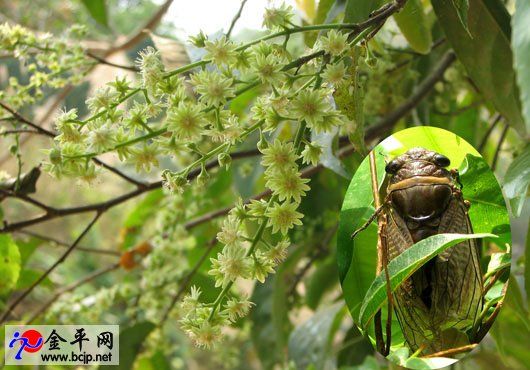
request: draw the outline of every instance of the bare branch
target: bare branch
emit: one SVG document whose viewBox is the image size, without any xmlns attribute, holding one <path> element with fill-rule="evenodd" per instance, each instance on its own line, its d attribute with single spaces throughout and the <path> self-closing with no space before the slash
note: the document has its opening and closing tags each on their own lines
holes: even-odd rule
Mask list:
<svg viewBox="0 0 530 370">
<path fill-rule="evenodd" d="M 70 245 L 69 243 L 59 240 L 50 236 L 43 235 L 32 231 L 24 230 L 19 230 L 15 232 L 17 233 L 33 237 L 44 241 L 49 242 L 57 245 L 63 247 L 69 247 Z M 109 249 L 97 248 L 90 248 L 82 246 L 77 246 L 75 250 L 84 252 L 91 253 L 106 255 L 119 257 L 122 254 L 118 251 Z"/>
<path fill-rule="evenodd" d="M 99 270 L 97 270 L 83 278 L 66 286 L 61 288 L 55 292 L 53 296 L 38 308 L 26 322 L 26 326 L 32 323 L 41 315 L 56 301 L 64 294 L 72 291 L 85 284 L 94 280 L 103 275 L 113 271 L 120 267 L 119 263 L 116 263 Z"/>
<path fill-rule="evenodd" d="M 226 34 L 226 38 L 229 39 L 233 30 L 235 25 L 241 16 L 247 0 L 242 0 L 238 11 L 235 15 L 232 20 L 229 28 Z"/>
<path fill-rule="evenodd" d="M 0 106 L 5 110 L 11 114 L 14 118 L 20 122 L 25 124 L 33 128 L 37 131 L 44 135 L 51 137 L 55 137 L 55 134 L 37 125 L 24 117 L 15 110 L 10 107 L 6 104 L 2 102 L 0 102 Z"/>
<path fill-rule="evenodd" d="M 164 4 L 162 4 L 155 14 L 144 24 L 139 27 L 136 31 L 123 42 L 113 47 L 105 52 L 106 57 L 120 51 L 127 50 L 140 42 L 148 35 L 145 30 L 153 31 L 159 23 L 164 15 L 167 11 L 173 2 L 173 0 L 166 0 Z"/>
<path fill-rule="evenodd" d="M 90 230 L 102 214 L 101 212 L 97 212 L 95 216 L 89 224 L 85 228 L 78 237 L 53 265 L 52 265 L 35 281 L 19 296 L 9 304 L 4 312 L 0 317 L 0 324 L 6 321 L 10 314 L 31 292 L 47 277 L 54 271 L 56 267 L 60 265 L 69 255 L 73 251 L 83 238 Z"/>
<path fill-rule="evenodd" d="M 95 60 L 101 64 L 102 64 L 118 68 L 135 72 L 139 72 L 140 70 L 136 66 L 122 65 L 115 63 L 109 61 L 105 59 L 100 57 L 89 51 L 87 51 L 86 54 L 89 57 Z"/>
</svg>

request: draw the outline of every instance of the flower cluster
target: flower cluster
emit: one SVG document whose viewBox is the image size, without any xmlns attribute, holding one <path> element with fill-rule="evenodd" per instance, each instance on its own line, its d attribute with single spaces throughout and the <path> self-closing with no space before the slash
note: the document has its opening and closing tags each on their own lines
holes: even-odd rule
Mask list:
<svg viewBox="0 0 530 370">
<path fill-rule="evenodd" d="M 233 325 L 238 319 L 247 315 L 253 304 L 239 288 L 239 282 L 246 280 L 264 282 L 286 258 L 295 227 L 302 225 L 303 214 L 299 210 L 303 197 L 310 191 L 309 179 L 303 176 L 302 165 L 318 165 L 323 149 L 310 137 L 337 131 L 347 120 L 335 106 L 333 96 L 335 88 L 346 84 L 349 78 L 349 44 L 346 34 L 331 30 L 315 43 L 314 51 L 324 51 L 325 58 L 295 59 L 284 44 L 267 41 L 239 44 L 225 37 L 210 39 L 202 33 L 191 40 L 205 51 L 205 59 L 172 71 L 166 71 L 159 52 L 150 46 L 140 53 L 137 61 L 139 82 L 122 77 L 98 89 L 88 100 L 89 116 L 83 119 L 73 110 L 61 112 L 56 119 L 55 146 L 48 151 L 49 160 L 45 168 L 55 176 L 73 176 L 89 182 L 94 181 L 99 171 L 92 159 L 103 153 L 114 152 L 122 162 L 133 165 L 137 172 L 157 169 L 171 157 L 171 169 L 160 168 L 166 197 L 155 236 L 149 240 L 154 248 L 142 261 L 143 268 L 135 310 L 142 310 L 145 317 L 156 321 L 170 304 L 169 300 L 179 287 L 175 284 L 192 266 L 170 262 L 185 259 L 198 240 L 183 225 L 197 210 L 184 201 L 188 191 L 199 191 L 210 181 L 209 163 L 216 160 L 223 169 L 229 169 L 233 152 L 243 141 L 260 140 L 255 144 L 260 151 L 264 185 L 270 189 L 270 199 L 239 200 L 223 221 L 216 240 L 223 246 L 210 261 L 209 276 L 221 292 L 216 300 L 208 302 L 199 288 L 194 287 L 171 318 L 180 320 L 182 327 L 198 346 L 210 347 L 221 338 L 224 326 Z M 267 28 L 288 31 L 292 28 L 292 8 L 284 6 L 266 11 L 264 24 Z M 238 109 L 232 102 L 251 90 L 252 107 L 247 110 Z M 194 176 L 196 186 L 188 186 Z"/>
<path fill-rule="evenodd" d="M 89 68 L 95 63 L 85 53 L 78 40 L 84 36 L 86 32 L 84 28 L 76 25 L 67 30 L 61 38 L 57 38 L 48 33 L 38 34 L 19 25 L 12 25 L 5 23 L 0 25 L 0 47 L 6 54 L 24 62 L 24 68 L 29 74 L 29 81 L 25 83 L 14 77 L 10 77 L 8 89 L 0 92 L 0 99 L 15 109 L 34 103 L 43 96 L 43 90 L 47 88 L 57 89 L 68 84 L 79 84 Z"/>
</svg>

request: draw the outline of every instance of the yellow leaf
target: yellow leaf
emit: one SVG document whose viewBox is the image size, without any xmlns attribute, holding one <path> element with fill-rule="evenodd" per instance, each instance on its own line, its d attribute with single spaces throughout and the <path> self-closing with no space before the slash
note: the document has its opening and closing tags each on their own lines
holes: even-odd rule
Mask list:
<svg viewBox="0 0 530 370">
<path fill-rule="evenodd" d="M 315 0 L 296 0 L 297 7 L 302 11 L 305 19 L 309 21 L 312 21 L 315 17 L 316 11 L 316 7 Z"/>
</svg>

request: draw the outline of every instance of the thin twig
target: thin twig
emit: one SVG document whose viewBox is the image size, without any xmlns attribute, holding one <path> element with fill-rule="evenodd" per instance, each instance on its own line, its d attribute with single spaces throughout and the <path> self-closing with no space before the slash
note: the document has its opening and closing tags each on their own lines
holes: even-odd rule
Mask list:
<svg viewBox="0 0 530 370">
<path fill-rule="evenodd" d="M 139 72 L 140 70 L 139 68 L 135 66 L 123 65 L 111 62 L 105 59 L 100 57 L 89 51 L 88 52 L 87 50 L 86 55 L 102 64 L 118 68 L 135 72 Z"/>
<path fill-rule="evenodd" d="M 36 130 L 26 129 L 15 129 L 11 130 L 8 130 L 0 131 L 0 136 L 3 135 L 7 135 L 26 134 L 31 134 L 42 135 L 42 133 Z"/>
<path fill-rule="evenodd" d="M 146 183 L 139 181 L 124 173 L 115 167 L 113 167 L 107 164 L 101 160 L 95 157 L 93 159 L 93 162 L 102 167 L 113 173 L 124 180 L 140 188 L 144 189 L 147 185 Z"/>
<path fill-rule="evenodd" d="M 495 171 L 499 156 L 501 149 L 507 134 L 509 128 L 509 124 L 505 124 L 497 145 L 492 162 L 491 167 L 493 171 Z"/>
<path fill-rule="evenodd" d="M 54 271 L 56 267 L 60 265 L 77 246 L 83 238 L 90 230 L 102 214 L 101 212 L 97 212 L 95 216 L 89 224 L 85 228 L 78 237 L 64 253 L 60 257 L 56 262 L 52 265 L 35 281 L 19 296 L 9 304 L 4 312 L 0 317 L 0 324 L 6 321 L 9 315 L 40 283 Z"/>
<path fill-rule="evenodd" d="M 323 240 L 317 244 L 316 250 L 315 250 L 302 267 L 296 274 L 293 279 L 291 286 L 288 292 L 287 296 L 294 296 L 298 285 L 302 280 L 311 267 L 313 266 L 315 261 L 316 261 L 327 254 L 325 253 L 329 250 L 328 247 L 331 240 L 335 234 L 338 228 L 338 224 L 337 224 L 329 230 L 325 235 Z"/>
<path fill-rule="evenodd" d="M 120 267 L 120 263 L 116 263 L 101 269 L 97 270 L 81 279 L 68 285 L 61 288 L 56 291 L 51 298 L 50 298 L 36 310 L 26 322 L 26 326 L 32 323 L 50 307 L 53 303 L 57 301 L 59 297 L 66 293 L 70 292 L 87 283 L 90 282 L 107 273 L 115 270 Z"/>
<path fill-rule="evenodd" d="M 42 134 L 51 137 L 55 137 L 55 134 L 37 125 L 24 117 L 15 110 L 10 107 L 6 104 L 2 102 L 0 102 L 0 106 L 9 113 L 20 122 L 26 124 Z"/>
<path fill-rule="evenodd" d="M 226 38 L 229 39 L 233 30 L 235 25 L 241 16 L 242 14 L 242 12 L 247 1 L 248 0 L 242 0 L 238 11 L 234 16 L 232 20 L 229 28 L 226 34 Z"/>
<path fill-rule="evenodd" d="M 69 247 L 70 244 L 52 237 L 43 235 L 32 231 L 26 230 L 16 230 L 17 233 L 34 237 L 43 241 L 49 242 L 57 245 L 63 247 Z M 121 253 L 118 251 L 108 249 L 96 248 L 90 248 L 82 246 L 77 246 L 75 250 L 85 252 L 99 254 L 115 256 L 121 256 Z"/>
<path fill-rule="evenodd" d="M 501 291 L 501 296 L 502 296 L 501 300 L 497 302 L 493 312 L 484 322 L 480 322 L 480 328 L 473 338 L 476 343 L 480 342 L 486 335 L 490 329 L 499 313 L 504 303 L 505 298 L 508 285 L 508 281 L 505 282 Z"/>
<path fill-rule="evenodd" d="M 155 29 L 158 24 L 173 2 L 173 0 L 166 0 L 151 17 L 142 25 L 135 30 L 135 32 L 124 41 L 108 50 L 105 53 L 105 58 L 117 52 L 129 49 L 143 40 L 149 33 L 145 32 L 147 30 L 151 31 Z"/>
<path fill-rule="evenodd" d="M 21 200 L 26 203 L 30 204 L 39 208 L 47 212 L 53 212 L 54 208 L 46 205 L 39 201 L 34 199 L 31 197 L 27 195 L 22 193 L 9 190 L 1 189 L 0 187 L 0 193 L 4 197 L 0 197 L 0 198 L 7 197 L 13 198 Z"/>
<path fill-rule="evenodd" d="M 432 89 L 437 82 L 443 79 L 443 75 L 447 68 L 457 59 L 453 51 L 448 51 L 441 59 L 431 74 L 422 81 L 416 88 L 410 97 L 396 109 L 382 119 L 378 124 L 382 125 L 388 124 L 390 127 L 396 122 L 407 114 L 423 100 Z"/>
<path fill-rule="evenodd" d="M 496 113 L 493 117 L 492 121 L 489 127 L 479 145 L 477 149 L 478 149 L 479 153 L 483 154 L 483 151 L 488 140 L 491 134 L 496 126 L 500 121 L 502 117 L 499 113 Z"/>
<path fill-rule="evenodd" d="M 193 268 L 181 281 L 179 290 L 177 292 L 173 297 L 169 305 L 166 309 L 158 325 L 160 327 L 165 323 L 176 304 L 188 288 L 188 286 L 194 276 L 206 260 L 213 249 L 217 243 L 217 239 L 213 238 L 208 244 L 207 248 L 201 257 L 197 262 Z"/>
<path fill-rule="evenodd" d="M 422 357 L 423 358 L 445 357 L 448 357 L 463 353 L 469 352 L 479 345 L 477 344 L 471 344 L 464 346 L 450 349 L 430 354 Z"/>
<path fill-rule="evenodd" d="M 489 280 L 487 284 L 484 286 L 483 291 L 483 296 L 487 295 L 486 294 L 494 285 L 500 278 L 505 272 L 509 271 L 510 265 L 509 263 L 508 265 L 503 268 L 502 268 L 496 272 L 495 273 Z"/>
</svg>

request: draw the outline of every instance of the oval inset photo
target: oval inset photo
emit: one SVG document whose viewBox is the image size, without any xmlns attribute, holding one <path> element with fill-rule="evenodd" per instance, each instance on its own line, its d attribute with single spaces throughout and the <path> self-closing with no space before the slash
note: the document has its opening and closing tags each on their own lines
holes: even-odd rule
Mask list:
<svg viewBox="0 0 530 370">
<path fill-rule="evenodd" d="M 395 133 L 377 145 L 359 167 L 351 181 L 341 211 L 337 251 L 340 278 L 345 300 L 355 323 L 380 353 L 393 363 L 412 369 L 436 369 L 450 365 L 474 349 L 488 332 L 500 309 L 508 283 L 511 257 L 511 237 L 508 213 L 500 187 L 493 173 L 477 151 L 463 139 L 448 131 L 432 127 L 414 127 Z"/>
</svg>

